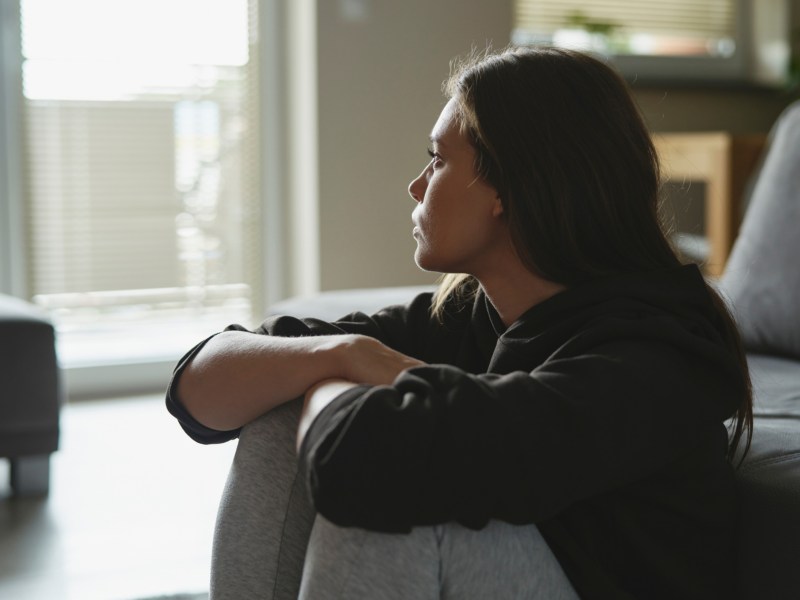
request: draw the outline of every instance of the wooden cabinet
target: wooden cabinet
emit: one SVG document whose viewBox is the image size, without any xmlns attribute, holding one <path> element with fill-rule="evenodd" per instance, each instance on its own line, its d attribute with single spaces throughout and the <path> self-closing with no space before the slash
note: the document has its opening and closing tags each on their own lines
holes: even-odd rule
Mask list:
<svg viewBox="0 0 800 600">
<path fill-rule="evenodd" d="M 680 182 L 698 181 L 705 183 L 705 235 L 708 242 L 709 252 L 703 267 L 707 274 L 717 277 L 721 274 L 731 250 L 741 219 L 741 199 L 748 180 L 758 161 L 766 141 L 764 134 L 736 135 L 724 132 L 703 132 L 699 133 L 666 133 L 654 134 L 653 139 L 661 161 L 662 177 L 663 181 Z"/>
</svg>

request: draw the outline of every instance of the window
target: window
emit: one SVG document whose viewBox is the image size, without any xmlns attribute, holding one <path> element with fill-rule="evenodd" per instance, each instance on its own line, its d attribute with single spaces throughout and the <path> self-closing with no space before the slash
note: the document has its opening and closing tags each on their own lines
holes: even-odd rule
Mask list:
<svg viewBox="0 0 800 600">
<path fill-rule="evenodd" d="M 28 288 L 33 301 L 51 312 L 58 329 L 60 359 L 65 366 L 175 358 L 195 342 L 229 322 L 250 323 L 260 308 L 260 221 L 258 185 L 258 109 L 255 40 L 256 1 L 235 0 L 21 0 L 28 258 Z"/>
<path fill-rule="evenodd" d="M 514 42 L 525 44 L 548 44 L 587 50 L 610 56 L 624 74 L 643 80 L 751 81 L 770 84 L 781 84 L 787 76 L 789 51 L 788 34 L 788 9 L 786 0 L 674 0 L 670 2 L 654 0 L 516 0 Z"/>
</svg>

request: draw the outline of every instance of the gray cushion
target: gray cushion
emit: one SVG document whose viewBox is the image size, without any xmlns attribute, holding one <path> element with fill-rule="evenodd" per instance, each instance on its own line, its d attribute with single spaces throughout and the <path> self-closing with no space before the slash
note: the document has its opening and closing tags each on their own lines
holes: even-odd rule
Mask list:
<svg viewBox="0 0 800 600">
<path fill-rule="evenodd" d="M 772 356 L 749 354 L 747 358 L 754 391 L 754 416 L 762 418 L 796 418 L 797 447 L 800 451 L 800 362 L 794 360 Z"/>
<path fill-rule="evenodd" d="M 740 568 L 738 572 L 740 599 L 770 599 L 797 598 L 800 587 L 800 544 L 797 539 L 800 526 L 800 445 L 797 419 L 760 419 L 756 423 L 751 450 L 737 473 L 737 483 L 740 495 L 741 511 L 739 549 Z"/>
<path fill-rule="evenodd" d="M 721 282 L 722 291 L 730 301 L 748 351 L 787 356 L 800 359 L 800 102 L 795 102 L 786 109 L 773 128 L 768 152 L 754 188 L 746 215 Z"/>
<path fill-rule="evenodd" d="M 59 413 L 61 401 L 61 392 L 58 366 L 56 357 L 54 328 L 43 312 L 32 305 L 16 298 L 0 295 L 0 390 L 0 457 L 20 457 L 46 454 L 57 450 L 59 434 Z"/>
<path fill-rule="evenodd" d="M 32 304 L 15 297 L 0 294 L 0 318 L 3 322 L 32 323 L 41 323 L 49 326 L 50 322 L 45 312 Z"/>
<path fill-rule="evenodd" d="M 355 289 L 328 291 L 312 295 L 292 298 L 278 302 L 268 308 L 267 315 L 286 315 L 304 318 L 315 318 L 327 321 L 334 321 L 355 311 L 372 314 L 385 307 L 398 304 L 405 304 L 421 293 L 434 291 L 435 286 L 401 286 L 394 287 Z"/>
</svg>

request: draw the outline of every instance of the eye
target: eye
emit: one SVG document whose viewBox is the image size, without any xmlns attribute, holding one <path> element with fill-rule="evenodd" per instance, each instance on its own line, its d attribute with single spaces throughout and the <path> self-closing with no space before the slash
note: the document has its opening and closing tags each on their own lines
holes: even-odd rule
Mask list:
<svg viewBox="0 0 800 600">
<path fill-rule="evenodd" d="M 427 152 L 430 157 L 432 160 L 431 161 L 434 167 L 441 163 L 442 159 L 442 157 L 436 152 L 435 152 L 430 148 L 428 148 Z"/>
</svg>

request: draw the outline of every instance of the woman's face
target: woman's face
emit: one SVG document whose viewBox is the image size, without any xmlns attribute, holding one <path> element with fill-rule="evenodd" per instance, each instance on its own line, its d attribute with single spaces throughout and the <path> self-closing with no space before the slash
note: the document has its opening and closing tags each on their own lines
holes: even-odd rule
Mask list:
<svg viewBox="0 0 800 600">
<path fill-rule="evenodd" d="M 451 99 L 444 108 L 431 133 L 431 160 L 419 176 L 409 184 L 409 193 L 417 203 L 412 213 L 413 234 L 417 242 L 415 260 L 420 268 L 431 271 L 469 274 L 481 279 L 481 273 L 497 264 L 495 260 L 502 260 L 501 252 L 508 249 L 508 234 L 501 202 L 496 190 L 479 176 L 475 169 L 475 150 L 465 134 L 460 131 L 455 101 Z"/>
</svg>

